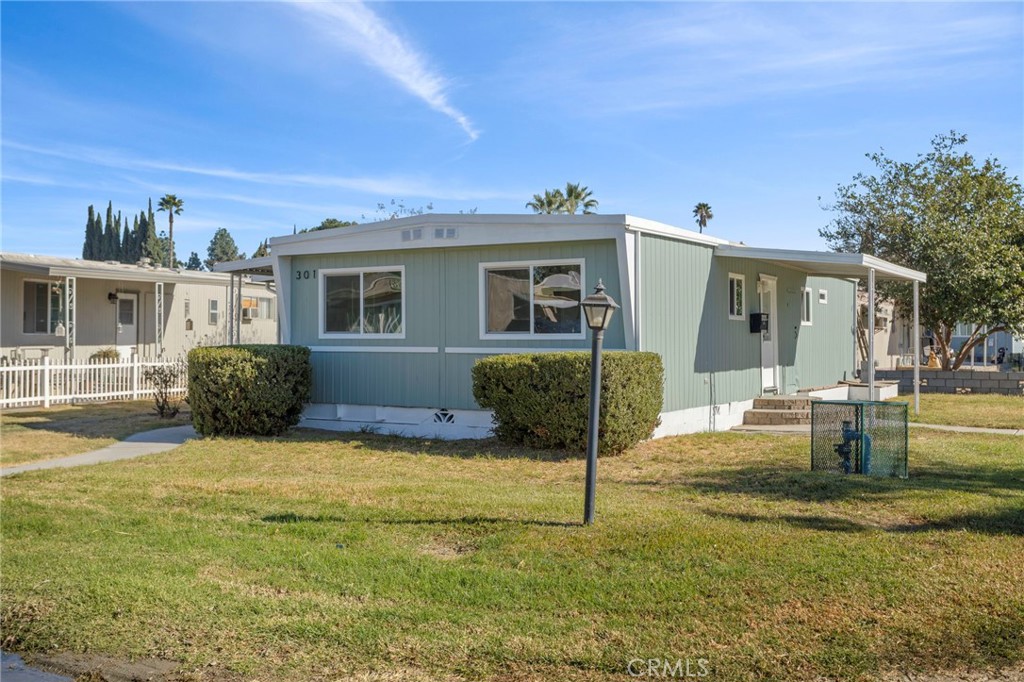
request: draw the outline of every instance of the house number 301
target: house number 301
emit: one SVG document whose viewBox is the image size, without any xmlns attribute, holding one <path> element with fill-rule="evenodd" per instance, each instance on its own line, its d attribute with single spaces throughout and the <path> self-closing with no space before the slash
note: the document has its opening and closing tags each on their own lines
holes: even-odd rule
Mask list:
<svg viewBox="0 0 1024 682">
<path fill-rule="evenodd" d="M 316 279 L 316 269 L 311 270 L 296 270 L 296 280 L 306 279 L 310 279 L 312 272 L 312 278 Z"/>
</svg>

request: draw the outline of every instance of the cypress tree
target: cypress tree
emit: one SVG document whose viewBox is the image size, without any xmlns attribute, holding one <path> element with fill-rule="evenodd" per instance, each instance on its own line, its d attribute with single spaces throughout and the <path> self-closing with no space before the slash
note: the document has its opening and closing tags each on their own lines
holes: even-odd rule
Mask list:
<svg viewBox="0 0 1024 682">
<path fill-rule="evenodd" d="M 89 204 L 88 213 L 82 252 L 82 258 L 86 260 L 94 260 L 95 241 L 93 232 L 94 230 L 94 206 Z"/>
<path fill-rule="evenodd" d="M 103 225 L 101 216 L 97 213 L 94 218 L 92 234 L 92 260 L 102 260 L 103 242 Z"/>
<path fill-rule="evenodd" d="M 135 262 L 131 259 L 132 249 L 132 232 L 127 225 L 127 221 L 125 221 L 125 228 L 123 233 L 123 237 L 120 250 L 120 261 L 123 263 L 131 263 Z"/>
</svg>

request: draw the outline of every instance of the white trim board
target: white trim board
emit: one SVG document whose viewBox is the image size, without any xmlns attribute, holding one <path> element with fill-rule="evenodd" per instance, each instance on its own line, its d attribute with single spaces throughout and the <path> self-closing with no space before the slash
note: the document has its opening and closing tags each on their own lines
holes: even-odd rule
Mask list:
<svg viewBox="0 0 1024 682">
<path fill-rule="evenodd" d="M 307 346 L 312 352 L 327 353 L 401 353 L 424 354 L 439 353 L 439 347 L 397 346 L 325 346 L 321 345 L 313 346 L 311 345 Z"/>
</svg>

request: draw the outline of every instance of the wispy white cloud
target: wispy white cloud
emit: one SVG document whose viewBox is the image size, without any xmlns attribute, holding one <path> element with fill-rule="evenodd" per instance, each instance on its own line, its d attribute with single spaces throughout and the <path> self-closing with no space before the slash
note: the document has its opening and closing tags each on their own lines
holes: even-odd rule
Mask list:
<svg viewBox="0 0 1024 682">
<path fill-rule="evenodd" d="M 223 166 L 209 166 L 137 157 L 120 151 L 89 147 L 67 146 L 53 148 L 23 143 L 13 140 L 3 140 L 3 147 L 31 154 L 53 157 L 93 165 L 130 171 L 152 171 L 192 175 L 222 180 L 279 187 L 283 186 L 356 191 L 380 197 L 420 197 L 432 199 L 474 200 L 517 198 L 521 193 L 441 187 L 415 178 L 389 178 L 351 177 L 320 174 L 305 174 L 250 171 Z"/>
<path fill-rule="evenodd" d="M 506 80 L 517 85 L 523 97 L 538 97 L 597 115 L 692 109 L 809 92 L 858 88 L 911 88 L 931 82 L 976 79 L 980 73 L 995 79 L 1020 66 L 996 61 L 1009 40 L 1019 42 L 1020 10 L 1009 3 L 984 5 L 984 12 L 975 4 L 897 3 L 822 4 L 784 3 L 717 4 L 659 3 L 652 5 L 624 6 L 582 20 L 576 12 L 541 25 L 537 35 L 506 66 Z"/>
<path fill-rule="evenodd" d="M 455 121 L 471 140 L 476 140 L 480 134 L 468 117 L 450 103 L 448 95 L 450 82 L 429 64 L 427 57 L 392 30 L 382 18 L 361 2 L 317 2 L 295 1 L 291 4 L 306 14 L 311 26 L 325 34 L 334 43 L 354 53 L 432 108 Z"/>
</svg>

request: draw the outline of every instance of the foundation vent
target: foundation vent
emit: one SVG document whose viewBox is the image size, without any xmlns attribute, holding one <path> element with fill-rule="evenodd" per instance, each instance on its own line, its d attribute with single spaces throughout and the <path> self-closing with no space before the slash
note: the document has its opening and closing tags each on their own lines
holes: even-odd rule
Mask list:
<svg viewBox="0 0 1024 682">
<path fill-rule="evenodd" d="M 446 409 L 438 410 L 434 415 L 433 420 L 436 423 L 451 424 L 455 423 L 455 415 L 450 412 Z"/>
</svg>

